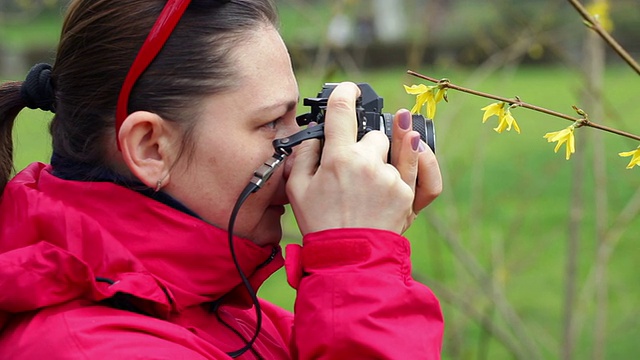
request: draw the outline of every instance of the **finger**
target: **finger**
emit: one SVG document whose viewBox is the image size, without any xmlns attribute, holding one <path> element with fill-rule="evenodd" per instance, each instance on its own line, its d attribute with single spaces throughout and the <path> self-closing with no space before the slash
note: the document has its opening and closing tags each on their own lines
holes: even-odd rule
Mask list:
<svg viewBox="0 0 640 360">
<path fill-rule="evenodd" d="M 400 140 L 398 144 L 400 148 L 397 152 L 397 161 L 393 164 L 398 170 L 403 181 L 410 186 L 414 193 L 416 189 L 416 179 L 418 175 L 418 161 L 420 153 L 420 134 L 415 131 L 411 131 L 406 134 L 404 138 Z"/>
<path fill-rule="evenodd" d="M 286 185 L 288 195 L 292 195 L 300 191 L 305 191 L 307 186 L 318 167 L 321 151 L 320 140 L 313 139 L 305 141 L 296 147 L 295 147 L 293 156 L 287 161 L 293 161 Z"/>
<path fill-rule="evenodd" d="M 393 120 L 392 134 L 391 149 L 391 164 L 397 164 L 400 152 L 403 147 L 403 140 L 405 136 L 412 128 L 412 118 L 411 114 L 408 110 L 404 109 L 399 109 L 396 113 Z"/>
<path fill-rule="evenodd" d="M 416 194 L 414 202 L 414 211 L 416 214 L 431 203 L 442 191 L 442 179 L 440 170 L 437 159 L 431 149 L 422 142 L 423 149 L 418 158 L 418 170 L 417 177 Z"/>
<path fill-rule="evenodd" d="M 364 153 L 380 159 L 384 163 L 386 163 L 389 149 L 389 142 L 388 138 L 385 134 L 380 131 L 370 131 L 362 137 L 362 139 L 358 142 L 357 146 L 361 146 L 365 148 Z"/>
<path fill-rule="evenodd" d="M 360 94 L 360 89 L 353 83 L 345 82 L 338 85 L 331 94 L 328 101 L 325 119 L 325 151 L 331 151 L 345 145 L 349 145 L 355 143 L 357 138 L 357 125 L 355 108 L 356 100 Z"/>
</svg>

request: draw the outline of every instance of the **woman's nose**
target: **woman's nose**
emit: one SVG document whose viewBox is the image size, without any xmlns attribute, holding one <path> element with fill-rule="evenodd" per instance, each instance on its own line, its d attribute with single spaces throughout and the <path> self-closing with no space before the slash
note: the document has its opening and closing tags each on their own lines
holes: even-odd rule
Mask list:
<svg viewBox="0 0 640 360">
<path fill-rule="evenodd" d="M 286 158 L 284 163 L 283 166 L 283 178 L 286 180 L 284 181 L 288 180 L 289 176 L 290 175 L 294 160 L 292 156 L 290 156 Z"/>
</svg>

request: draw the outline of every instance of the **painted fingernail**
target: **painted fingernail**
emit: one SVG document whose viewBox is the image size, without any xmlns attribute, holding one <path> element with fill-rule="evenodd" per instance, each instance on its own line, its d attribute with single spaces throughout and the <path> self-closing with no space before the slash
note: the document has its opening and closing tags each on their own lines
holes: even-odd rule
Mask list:
<svg viewBox="0 0 640 360">
<path fill-rule="evenodd" d="M 420 148 L 421 146 L 423 147 L 420 137 L 421 136 L 415 135 L 411 140 L 413 150 L 421 152 Z"/>
<path fill-rule="evenodd" d="M 405 130 L 409 130 L 411 125 L 411 116 L 410 112 L 406 111 L 399 113 L 399 125 L 401 129 Z"/>
</svg>

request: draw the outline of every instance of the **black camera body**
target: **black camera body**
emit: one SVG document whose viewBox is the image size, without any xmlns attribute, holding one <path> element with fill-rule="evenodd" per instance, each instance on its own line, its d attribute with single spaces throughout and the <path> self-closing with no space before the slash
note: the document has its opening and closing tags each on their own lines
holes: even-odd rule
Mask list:
<svg viewBox="0 0 640 360">
<path fill-rule="evenodd" d="M 391 142 L 393 114 L 382 112 L 384 100 L 373 89 L 368 83 L 359 83 L 357 84 L 361 91 L 361 95 L 357 100 L 356 105 L 356 109 L 358 128 L 358 135 L 357 139 L 359 140 L 368 132 L 372 130 L 379 130 L 385 133 Z M 308 125 L 311 121 L 320 124 L 324 123 L 328 99 L 330 95 L 337 85 L 336 83 L 325 83 L 322 89 L 315 98 L 304 98 L 303 104 L 310 107 L 311 112 L 298 116 L 296 120 L 300 126 Z M 412 115 L 413 130 L 417 131 L 420 135 L 422 140 L 431 148 L 434 153 L 436 148 L 435 132 L 435 128 L 432 120 L 418 114 Z"/>
</svg>

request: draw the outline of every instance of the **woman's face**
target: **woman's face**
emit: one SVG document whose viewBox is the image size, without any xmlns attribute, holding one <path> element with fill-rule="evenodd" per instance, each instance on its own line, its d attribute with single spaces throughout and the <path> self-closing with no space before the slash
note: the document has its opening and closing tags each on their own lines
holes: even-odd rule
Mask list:
<svg viewBox="0 0 640 360">
<path fill-rule="evenodd" d="M 208 222 L 223 229 L 227 229 L 230 214 L 239 195 L 251 179 L 254 171 L 274 153 L 272 143 L 274 139 L 287 136 L 299 130 L 295 120 L 296 105 L 298 100 L 298 89 L 287 50 L 278 32 L 272 27 L 265 26 L 246 37 L 244 42 L 236 46 L 232 54 L 236 70 L 239 75 L 234 87 L 230 91 L 212 96 L 204 101 L 203 108 L 193 133 L 193 154 L 189 159 L 182 157 L 171 171 L 170 180 L 164 190 Z M 285 192 L 283 174 L 285 163 L 259 191 L 250 195 L 239 212 L 234 230 L 235 234 L 250 239 L 260 245 L 277 244 L 282 234 L 280 219 L 288 202 Z"/>
</svg>

